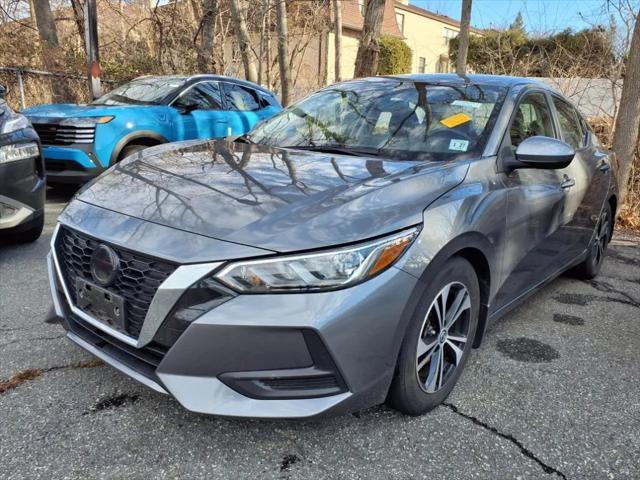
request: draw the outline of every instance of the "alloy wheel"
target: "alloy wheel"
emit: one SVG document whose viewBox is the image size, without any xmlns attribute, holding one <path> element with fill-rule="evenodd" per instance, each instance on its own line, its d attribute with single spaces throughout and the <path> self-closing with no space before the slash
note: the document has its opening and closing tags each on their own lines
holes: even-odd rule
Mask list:
<svg viewBox="0 0 640 480">
<path fill-rule="evenodd" d="M 420 386 L 425 393 L 435 393 L 443 387 L 462 361 L 469 331 L 471 308 L 471 300 L 468 290 L 462 283 L 452 282 L 441 289 L 431 304 L 425 316 L 417 343 L 416 364 L 417 379 Z"/>
</svg>

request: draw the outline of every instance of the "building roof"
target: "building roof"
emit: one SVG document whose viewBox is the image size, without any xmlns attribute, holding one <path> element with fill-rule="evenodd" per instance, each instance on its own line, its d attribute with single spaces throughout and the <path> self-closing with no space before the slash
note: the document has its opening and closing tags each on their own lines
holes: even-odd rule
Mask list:
<svg viewBox="0 0 640 480">
<path fill-rule="evenodd" d="M 403 10 L 443 23 L 460 28 L 460 22 L 450 17 L 432 12 L 419 7 L 401 2 L 396 0 L 395 3 L 395 8 L 398 9 Z M 471 26 L 470 31 L 477 34 L 481 35 L 485 34 L 483 30 L 472 27 Z"/>
<path fill-rule="evenodd" d="M 357 0 L 342 0 L 342 17 L 343 27 L 354 30 L 361 31 L 364 23 L 364 19 L 360 9 L 360 2 Z M 382 33 L 402 38 L 404 37 L 398 26 L 395 14 L 394 4 L 394 0 L 386 0 L 382 23 Z"/>
</svg>

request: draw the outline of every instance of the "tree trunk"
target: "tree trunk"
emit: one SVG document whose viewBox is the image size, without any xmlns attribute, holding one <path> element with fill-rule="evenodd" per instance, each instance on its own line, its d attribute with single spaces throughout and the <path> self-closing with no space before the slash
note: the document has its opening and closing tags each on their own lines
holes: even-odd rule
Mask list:
<svg viewBox="0 0 640 480">
<path fill-rule="evenodd" d="M 36 24 L 43 49 L 42 56 L 42 62 L 46 70 L 53 71 L 59 70 L 56 59 L 59 46 L 59 41 L 53 13 L 50 6 L 49 0 L 33 0 L 33 6 L 34 10 L 32 13 L 36 20 Z M 64 80 L 54 79 L 51 84 L 52 99 L 54 102 L 68 100 Z"/>
<path fill-rule="evenodd" d="M 456 73 L 461 76 L 466 74 L 467 58 L 469 43 L 469 35 L 471 14 L 472 0 L 463 0 L 462 5 L 460 29 L 458 39 L 458 49 L 456 65 Z"/>
<path fill-rule="evenodd" d="M 248 31 L 244 14 L 240 5 L 239 0 L 229 0 L 231 12 L 235 27 L 239 47 L 245 73 L 245 78 L 252 82 L 257 82 L 257 69 L 250 45 L 250 37 Z"/>
<path fill-rule="evenodd" d="M 278 59 L 280 75 L 281 91 L 281 102 L 283 106 L 287 106 L 290 101 L 291 78 L 289 61 L 288 42 L 288 30 L 287 19 L 286 0 L 277 0 L 277 17 L 278 39 Z"/>
<path fill-rule="evenodd" d="M 212 70 L 213 74 L 218 72 L 213 58 L 215 37 L 216 33 L 216 21 L 218 10 L 218 0 L 202 0 L 201 39 L 200 49 L 198 53 L 198 64 L 201 71 L 206 72 Z"/>
<path fill-rule="evenodd" d="M 342 59 L 342 4 L 341 0 L 333 0 L 334 17 L 335 55 L 335 74 L 334 78 L 335 82 L 340 82 L 342 79 L 341 63 Z"/>
<path fill-rule="evenodd" d="M 86 54 L 86 47 L 84 39 L 85 38 L 84 21 L 84 4 L 83 0 L 71 0 L 71 3 L 74 15 L 74 19 L 81 43 Z"/>
<path fill-rule="evenodd" d="M 376 75 L 378 67 L 379 55 L 379 39 L 381 34 L 383 15 L 384 14 L 385 0 L 366 0 L 364 24 L 357 53 L 354 76 L 355 78 Z"/>
<path fill-rule="evenodd" d="M 40 38 L 47 48 L 55 48 L 59 47 L 59 43 L 55 21 L 50 5 L 49 0 L 34 0 L 33 4 L 36 23 Z"/>
<path fill-rule="evenodd" d="M 624 201 L 626 194 L 635 152 L 638 146 L 640 126 L 640 12 L 636 19 L 635 26 L 626 64 L 623 86 L 617 118 L 615 124 L 613 143 L 613 150 L 616 154 L 620 166 L 619 173 L 619 187 L 621 195 L 620 204 Z"/>
</svg>

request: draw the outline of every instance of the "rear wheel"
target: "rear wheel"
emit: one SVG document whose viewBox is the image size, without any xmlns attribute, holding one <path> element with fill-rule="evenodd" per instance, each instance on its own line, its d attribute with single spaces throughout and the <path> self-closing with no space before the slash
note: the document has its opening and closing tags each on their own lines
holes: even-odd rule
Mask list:
<svg viewBox="0 0 640 480">
<path fill-rule="evenodd" d="M 446 263 L 434 277 L 418 306 L 406 333 L 401 348 L 395 375 L 389 394 L 388 401 L 390 405 L 404 413 L 411 415 L 420 415 L 432 409 L 444 401 L 455 385 L 465 365 L 471 349 L 477 326 L 480 300 L 478 280 L 473 267 L 466 259 L 454 257 Z"/>
<path fill-rule="evenodd" d="M 612 223 L 612 211 L 611 206 L 607 203 L 602 212 L 595 231 L 595 235 L 589 247 L 587 256 L 585 260 L 571 271 L 577 278 L 586 279 L 591 279 L 597 276 L 601 269 L 611 237 Z"/>
</svg>

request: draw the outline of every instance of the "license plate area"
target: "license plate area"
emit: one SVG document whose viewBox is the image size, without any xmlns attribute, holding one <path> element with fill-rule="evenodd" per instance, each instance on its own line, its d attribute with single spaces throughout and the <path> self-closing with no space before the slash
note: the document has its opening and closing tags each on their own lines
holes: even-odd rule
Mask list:
<svg viewBox="0 0 640 480">
<path fill-rule="evenodd" d="M 76 277 L 76 304 L 81 310 L 113 328 L 126 333 L 125 299 L 121 296 L 113 293 L 106 289 L 80 278 Z"/>
</svg>

